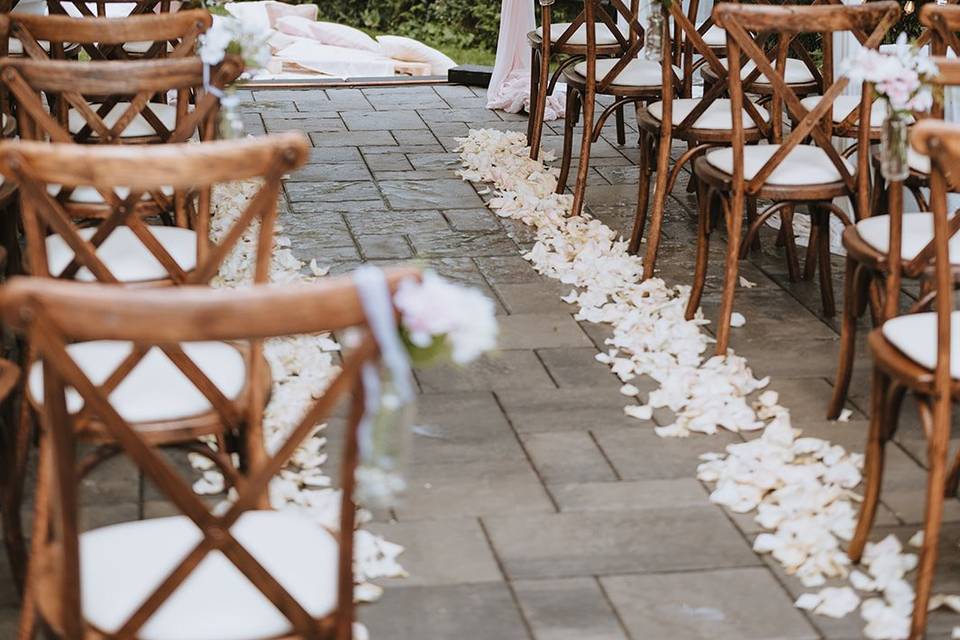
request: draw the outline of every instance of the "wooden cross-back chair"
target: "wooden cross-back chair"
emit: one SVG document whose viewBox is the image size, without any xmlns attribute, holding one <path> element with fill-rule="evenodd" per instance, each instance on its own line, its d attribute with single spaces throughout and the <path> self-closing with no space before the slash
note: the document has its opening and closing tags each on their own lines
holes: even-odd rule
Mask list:
<svg viewBox="0 0 960 640">
<path fill-rule="evenodd" d="M 74 640 L 146 637 L 202 637 L 223 640 L 258 638 L 271 639 L 350 640 L 353 615 L 354 474 L 357 462 L 357 429 L 363 410 L 361 367 L 380 358 L 356 287 L 347 276 L 307 285 L 258 286 L 237 291 L 191 287 L 132 291 L 100 285 L 85 285 L 30 278 L 16 279 L 0 291 L 0 310 L 5 324 L 37 346 L 42 365 L 43 414 L 28 595 L 45 625 L 58 637 Z M 246 448 L 258 453 L 237 473 L 222 452 L 207 449 L 207 457 L 217 464 L 236 493 L 223 509 L 212 512 L 144 431 L 124 416 L 107 390 L 85 372 L 76 357 L 76 345 L 117 342 L 168 353 L 194 345 L 257 343 L 273 338 L 353 328 L 363 329 L 362 343 L 346 355 L 339 374 L 320 397 L 316 398 L 273 453 L 266 452 L 261 431 L 247 428 L 243 437 Z M 99 415 L 115 449 L 130 459 L 182 515 L 119 524 L 80 533 L 77 486 L 91 465 L 75 454 L 85 435 L 77 431 L 68 414 L 75 396 Z M 268 485 L 341 400 L 350 398 L 342 470 L 339 535 L 299 513 L 268 510 Z M 263 420 L 263 395 L 237 407 L 251 424 Z M 418 277 L 414 269 L 386 273 L 391 292 L 402 279 Z M 28 638 L 33 619 L 21 622 L 21 638 Z M 114 376 L 127 375 L 122 364 Z"/>
<path fill-rule="evenodd" d="M 957 462 L 948 474 L 948 459 L 952 405 L 960 396 L 960 368 L 954 357 L 958 350 L 960 312 L 952 310 L 956 277 L 954 240 L 958 226 L 956 215 L 951 219 L 947 207 L 947 193 L 960 187 L 956 168 L 960 165 L 960 126 L 926 119 L 914 127 L 911 138 L 913 146 L 931 159 L 932 240 L 925 250 L 927 274 L 932 280 L 929 293 L 916 303 L 910 313 L 888 319 L 870 334 L 868 342 L 874 359 L 870 422 L 864 477 L 866 483 L 859 523 L 848 550 L 851 561 L 860 561 L 875 516 L 882 485 L 885 446 L 895 434 L 904 393 L 912 393 L 916 398 L 927 444 L 927 484 L 924 525 L 910 638 L 916 640 L 924 637 L 938 548 L 945 495 L 955 495 L 957 488 Z M 892 236 L 891 261 L 899 265 L 900 242 Z"/>
<path fill-rule="evenodd" d="M 587 54 L 586 14 L 584 9 L 570 23 L 553 23 L 553 0 L 537 0 L 541 15 L 541 26 L 527 35 L 532 55 L 528 135 L 528 143 L 531 148 L 531 157 L 536 160 L 539 156 L 547 97 L 552 94 L 565 69 L 582 61 Z M 596 15 L 599 20 L 595 33 L 596 45 L 596 56 L 607 57 L 619 55 L 630 46 L 631 41 L 642 37 L 643 32 L 632 29 L 624 35 L 617 23 L 617 12 L 611 13 L 602 6 Z M 626 135 L 623 109 L 617 109 L 616 114 L 617 137 L 619 145 L 626 144 Z M 557 69 L 551 74 L 550 64 L 558 61 Z M 544 33 L 550 34 L 547 38 L 542 37 Z"/>
<path fill-rule="evenodd" d="M 204 64 L 196 57 L 172 59 L 89 63 L 16 59 L 0 60 L 0 81 L 16 100 L 21 139 L 70 143 L 140 145 L 154 143 L 182 143 L 197 137 L 208 141 L 215 137 L 219 100 L 214 91 L 204 91 Z M 119 201 L 117 197 L 99 192 L 88 185 L 75 186 L 50 187 L 56 200 L 76 219 L 108 218 Z M 187 227 L 189 220 L 184 213 L 193 202 L 166 186 L 151 191 L 137 208 L 163 217 L 167 223 Z M 221 89 L 240 74 L 243 62 L 231 55 L 210 72 L 210 85 Z M 152 95 L 174 91 L 179 95 L 176 105 L 149 102 Z M 55 107 L 52 114 L 45 105 L 52 98 Z M 103 102 L 88 104 L 89 95 Z"/>
<path fill-rule="evenodd" d="M 204 91 L 204 65 L 198 57 L 90 63 L 54 60 L 0 59 L 0 80 L 15 101 L 20 134 L 23 139 L 102 144 L 134 144 L 183 142 L 198 134 L 205 140 L 213 137 L 220 100 L 214 92 Z M 242 73 L 242 61 L 231 55 L 210 72 L 210 85 L 220 90 Z M 152 96 L 174 90 L 178 96 L 176 105 L 152 102 Z"/>
<path fill-rule="evenodd" d="M 639 109 L 642 102 L 659 99 L 662 93 L 660 62 L 638 57 L 645 41 L 637 34 L 643 34 L 643 27 L 639 20 L 639 0 L 629 0 L 629 6 L 622 0 L 609 0 L 617 16 L 624 21 L 631 35 L 627 46 L 615 57 L 600 58 L 597 49 L 598 24 L 606 24 L 608 20 L 616 21 L 603 8 L 600 0 L 584 0 L 584 23 L 588 50 L 583 60 L 563 70 L 563 76 L 567 85 L 566 109 L 562 158 L 557 193 L 564 193 L 573 157 L 574 127 L 583 113 L 583 133 L 571 215 L 578 215 L 582 210 L 589 168 L 590 149 L 593 142 L 598 140 L 606 121 L 610 115 L 632 103 Z M 604 108 L 594 123 L 597 95 L 613 97 L 613 103 Z M 663 42 L 669 44 L 668 25 L 664 24 Z"/>
<path fill-rule="evenodd" d="M 904 194 L 905 182 L 891 181 L 885 189 L 887 203 L 883 210 L 861 220 L 844 232 L 843 243 L 847 253 L 844 314 L 841 326 L 841 347 L 833 393 L 827 412 L 828 418 L 835 419 L 843 408 L 852 376 L 856 346 L 857 322 L 869 305 L 874 323 L 879 324 L 900 314 L 900 292 L 903 279 L 923 281 L 934 251 L 934 218 L 929 211 L 904 211 Z M 960 86 L 960 64 L 955 57 L 934 57 L 939 73 L 936 84 L 944 89 Z M 960 267 L 960 238 L 954 241 L 951 235 L 950 263 Z M 960 227 L 960 216 L 950 219 L 951 233 Z M 937 11 L 944 8 L 930 5 L 928 9 Z M 924 178 L 924 183 L 929 185 L 929 171 Z M 942 103 L 933 110 L 942 112 Z M 920 205 L 926 207 L 926 197 Z M 916 156 L 928 159 L 916 152 Z"/>
<path fill-rule="evenodd" d="M 714 18 L 727 34 L 728 60 L 741 60 L 741 51 L 757 66 L 745 79 L 736 73 L 727 75 L 732 108 L 733 130 L 731 147 L 709 151 L 695 161 L 694 174 L 701 183 L 697 258 L 695 278 L 686 314 L 691 319 L 700 305 L 709 259 L 709 242 L 713 216 L 725 218 L 728 237 L 724 282 L 717 333 L 717 354 L 727 353 L 741 246 L 748 246 L 763 223 L 774 214 L 788 213 L 780 218 L 789 229 L 789 215 L 797 204 L 809 205 L 813 226 L 807 254 L 808 275 L 819 269 L 821 295 L 825 316 L 835 314 L 831 277 L 829 236 L 830 216 L 835 214 L 846 226 L 852 222 L 831 200 L 847 196 L 857 212 L 867 210 L 870 179 L 868 154 L 858 154 L 854 167 L 831 144 L 833 103 L 848 83 L 846 76 L 835 80 L 812 110 L 804 107 L 797 91 L 788 84 L 782 70 L 793 41 L 802 33 L 822 33 L 826 39 L 835 32 L 862 31 L 869 34 L 864 46 L 876 48 L 899 16 L 899 4 L 889 1 L 853 6 L 781 6 L 721 4 L 714 7 Z M 780 117 L 771 118 L 771 145 L 746 145 L 742 114 L 744 95 L 756 73 L 763 73 L 774 88 L 768 108 L 771 114 L 787 113 L 796 123 L 787 135 Z M 868 148 L 872 100 L 866 85 L 859 106 L 857 139 L 862 149 Z M 745 238 L 741 238 L 745 203 L 750 196 L 774 202 L 751 223 Z M 776 44 L 774 62 L 750 33 L 769 33 Z M 792 235 L 787 232 L 788 248 L 792 245 Z"/>
<path fill-rule="evenodd" d="M 243 243 L 250 241 L 256 252 L 249 257 L 253 282 L 268 282 L 281 177 L 300 166 L 306 160 L 308 145 L 303 136 L 294 132 L 249 140 L 141 147 L 122 145 L 93 146 L 31 142 L 0 143 L 0 170 L 7 179 L 19 182 L 30 273 L 50 279 L 129 285 L 134 288 L 157 288 L 166 285 L 206 285 L 215 277 L 224 261 Z M 24 556 L 19 513 L 30 439 L 30 402 L 23 402 L 17 427 L 15 463 L 9 468 L 2 508 L 4 535 L 15 576 L 21 576 Z M 133 394 L 129 402 L 154 408 L 140 419 L 157 439 L 196 437 L 196 428 L 206 429 L 219 418 L 205 409 L 169 414 L 170 409 Z M 111 214 L 97 227 L 80 228 L 48 191 L 51 184 L 66 186 L 87 185 L 111 200 Z M 140 195 L 164 188 L 183 194 L 180 202 L 196 200 L 191 228 L 147 226 L 136 210 Z M 214 186 L 246 180 L 260 182 L 247 206 L 218 230 L 218 240 L 211 239 L 211 192 Z M 230 405 L 216 385 L 206 384 L 204 390 L 220 410 Z M 98 418 L 81 411 L 76 418 L 85 431 L 100 432 Z M 115 351 L 94 349 L 86 354 L 90 364 L 118 357 Z M 213 362 L 237 357 L 216 351 L 205 355 Z M 120 379 L 101 380 L 107 390 L 115 388 Z M 145 376 L 162 363 L 152 361 L 144 365 Z M 33 345 L 27 344 L 24 362 L 30 363 Z M 242 391 L 235 387 L 231 399 Z"/>
<path fill-rule="evenodd" d="M 721 80 L 705 87 L 703 97 L 673 97 L 677 93 L 684 95 L 684 87 L 675 88 L 675 69 L 670 56 L 663 56 L 661 73 L 663 99 L 638 110 L 637 116 L 640 132 L 640 192 L 629 249 L 633 254 L 639 250 L 648 216 L 651 220 L 644 263 L 644 278 L 653 277 L 666 199 L 673 188 L 684 166 L 713 147 L 729 145 L 733 135 L 730 101 L 727 97 L 726 70 L 712 46 L 704 40 L 699 28 L 694 23 L 696 3 L 692 4 L 686 15 L 678 2 L 671 2 L 669 9 L 664 9 L 665 19 L 672 18 L 675 28 L 672 40 L 679 46 L 670 47 L 676 51 L 692 49 Z M 744 143 L 755 143 L 771 136 L 770 113 L 747 98 L 744 102 Z M 688 148 L 670 169 L 671 151 L 674 140 L 686 141 Z M 650 175 L 656 173 L 652 207 L 648 212 Z M 755 200 L 751 199 L 751 211 L 755 211 Z"/>
<path fill-rule="evenodd" d="M 170 0 L 47 0 L 50 14 L 56 16 L 68 16 L 76 18 L 102 18 L 121 19 L 152 14 L 170 14 L 174 3 Z M 108 59 L 151 58 L 164 57 L 177 46 L 175 40 L 164 43 L 154 40 L 130 40 L 112 45 L 99 47 L 100 51 Z"/>
</svg>

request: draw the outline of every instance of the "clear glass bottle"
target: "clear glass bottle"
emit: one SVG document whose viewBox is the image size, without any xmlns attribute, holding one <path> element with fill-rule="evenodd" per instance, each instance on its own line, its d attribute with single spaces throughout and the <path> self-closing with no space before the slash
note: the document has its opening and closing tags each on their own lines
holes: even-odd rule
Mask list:
<svg viewBox="0 0 960 640">
<path fill-rule="evenodd" d="M 244 127 L 239 107 L 239 98 L 233 90 L 229 90 L 220 100 L 220 107 L 218 123 L 218 131 L 220 140 L 229 140 L 244 138 Z"/>
<path fill-rule="evenodd" d="M 379 404 L 374 414 L 365 416 L 359 432 L 359 456 L 354 497 L 357 503 L 365 507 L 375 509 L 387 509 L 397 506 L 407 490 L 407 473 L 411 452 L 412 429 L 416 416 L 416 405 L 413 397 L 404 401 L 388 369 L 382 368 L 379 384 Z"/>
<path fill-rule="evenodd" d="M 644 42 L 643 53 L 645 59 L 653 61 L 661 61 L 663 58 L 663 44 L 664 22 L 662 3 L 655 2 L 650 4 L 650 13 L 648 17 L 647 25 Z"/>
<path fill-rule="evenodd" d="M 881 174 L 887 180 L 901 181 L 907 178 L 909 174 L 908 149 L 908 121 L 902 114 L 891 110 L 883 122 L 881 140 Z"/>
</svg>

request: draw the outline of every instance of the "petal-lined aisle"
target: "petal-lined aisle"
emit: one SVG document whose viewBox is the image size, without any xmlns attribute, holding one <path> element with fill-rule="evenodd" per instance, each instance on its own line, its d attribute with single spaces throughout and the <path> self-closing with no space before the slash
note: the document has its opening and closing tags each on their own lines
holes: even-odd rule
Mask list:
<svg viewBox="0 0 960 640">
<path fill-rule="evenodd" d="M 646 406 L 626 405 L 626 414 L 648 421 L 654 408 L 669 407 L 677 416 L 676 423 L 654 429 L 662 437 L 689 437 L 693 431 L 712 435 L 721 429 L 762 432 L 757 438 L 728 446 L 725 452 L 704 454 L 696 476 L 714 487 L 710 500 L 737 513 L 756 513 L 755 521 L 768 531 L 755 537 L 754 551 L 771 556 L 812 591 L 801 596 L 795 605 L 820 615 L 841 618 L 860 608 L 866 637 L 878 639 L 907 638 L 914 591 L 907 575 L 916 565 L 916 555 L 905 552 L 895 535 L 868 547 L 861 570 L 851 570 L 842 543 L 850 539 L 856 524 L 858 496 L 852 491 L 861 483 L 862 454 L 850 452 L 823 439 L 806 437 L 791 425 L 789 410 L 779 404 L 776 391 L 764 390 L 751 406 L 747 396 L 767 386 L 769 379 L 756 380 L 744 359 L 734 354 L 703 360 L 709 337 L 701 331 L 702 317 L 687 322 L 682 315 L 689 289 L 682 286 L 671 287 L 658 278 L 640 282 L 641 260 L 626 253 L 626 245 L 611 228 L 587 215 L 568 217 L 571 196 L 555 194 L 557 171 L 529 158 L 524 135 L 487 129 L 473 131 L 460 143 L 464 180 L 493 183 L 495 192 L 488 205 L 500 216 L 519 220 L 536 228 L 536 243 L 524 257 L 541 273 L 575 287 L 563 300 L 578 305 L 577 319 L 612 325 L 611 350 L 597 355 L 625 384 L 620 392 L 634 396 L 638 390 L 630 381 L 643 374 L 661 385 L 649 394 Z M 833 578 L 849 579 L 851 586 L 819 588 Z"/>
</svg>

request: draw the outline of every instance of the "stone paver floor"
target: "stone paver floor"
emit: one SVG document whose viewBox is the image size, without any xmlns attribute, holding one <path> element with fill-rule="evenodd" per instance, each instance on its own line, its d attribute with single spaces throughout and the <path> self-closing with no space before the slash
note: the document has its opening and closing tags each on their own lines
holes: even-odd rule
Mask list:
<svg viewBox="0 0 960 640">
<path fill-rule="evenodd" d="M 602 327 L 577 323 L 560 297 L 567 289 L 537 274 L 519 255 L 533 241 L 530 230 L 492 215 L 472 186 L 456 178 L 456 138 L 475 126 L 525 130 L 525 117 L 487 111 L 483 91 L 454 85 L 404 88 L 316 90 L 261 90 L 247 96 L 244 119 L 250 133 L 304 130 L 315 146 L 308 165 L 286 181 L 282 222 L 298 256 L 346 272 L 364 260 L 387 264 L 414 258 L 449 277 L 483 288 L 496 302 L 501 316 L 503 351 L 467 369 L 441 368 L 418 372 L 421 412 L 426 433 L 416 440 L 412 494 L 404 506 L 377 519 L 372 528 L 408 548 L 402 559 L 410 578 L 386 581 L 382 601 L 359 610 L 376 640 L 624 640 L 858 638 L 863 624 L 856 614 L 840 621 L 807 615 L 791 606 L 801 586 L 750 549 L 758 528 L 749 517 L 727 513 L 707 501 L 708 490 L 695 479 L 697 456 L 740 439 L 732 433 L 664 441 L 646 424 L 624 417 L 618 380 L 593 359 L 606 334 Z M 737 310 L 747 317 L 747 326 L 734 331 L 733 346 L 748 358 L 757 376 L 770 375 L 798 428 L 863 451 L 869 364 L 862 348 L 850 404 L 854 417 L 846 424 L 824 420 L 837 353 L 836 323 L 821 318 L 816 284 L 786 282 L 785 268 L 767 233 L 764 253 L 751 256 L 742 273 L 759 286 L 738 292 Z M 908 538 L 922 518 L 925 448 L 915 420 L 907 419 L 890 454 L 877 536 L 893 530 Z M 630 229 L 636 195 L 635 133 L 625 147 L 618 147 L 611 132 L 595 146 L 587 200 L 589 211 L 623 233 Z M 660 272 L 669 282 L 688 283 L 692 272 L 695 224 L 692 199 L 682 181 L 669 203 Z M 91 499 L 91 524 L 162 512 L 126 467 L 119 465 Z M 938 586 L 941 591 L 959 591 L 960 503 L 950 500 Z M 0 578 L 0 639 L 12 638 L 16 604 L 8 578 Z M 947 637 L 959 617 L 934 613 L 930 637 Z M 714 310 L 720 277 L 715 270 L 704 303 L 708 314 Z M 546 147 L 559 149 L 562 124 L 549 124 Z M 656 421 L 669 424 L 670 416 L 659 412 Z"/>
</svg>

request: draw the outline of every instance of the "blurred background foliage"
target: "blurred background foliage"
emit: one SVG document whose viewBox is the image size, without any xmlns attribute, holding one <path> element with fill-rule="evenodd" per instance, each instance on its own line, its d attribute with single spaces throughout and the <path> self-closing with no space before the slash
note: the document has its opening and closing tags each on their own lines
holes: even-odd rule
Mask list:
<svg viewBox="0 0 960 640">
<path fill-rule="evenodd" d="M 413 37 L 441 50 L 461 64 L 493 64 L 498 35 L 501 0 L 313 0 L 319 7 L 320 19 L 347 24 L 364 30 L 372 35 L 391 34 Z M 898 33 L 906 30 L 913 38 L 921 31 L 916 17 L 920 6 L 929 0 L 900 0 L 905 10 L 902 18 L 887 40 L 892 42 Z M 556 0 L 554 7 L 554 21 L 570 21 L 582 8 L 584 0 Z M 818 44 L 815 37 L 807 46 Z M 810 2 L 801 0 L 801 4 Z"/>
</svg>

